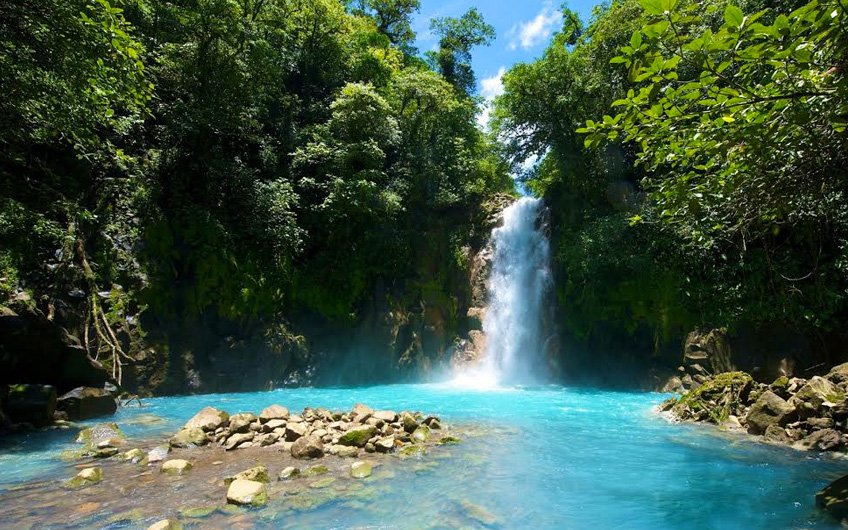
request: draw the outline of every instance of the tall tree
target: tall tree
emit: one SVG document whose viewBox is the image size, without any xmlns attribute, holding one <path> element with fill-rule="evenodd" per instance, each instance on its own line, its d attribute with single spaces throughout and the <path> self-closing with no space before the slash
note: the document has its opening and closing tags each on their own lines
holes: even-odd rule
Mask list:
<svg viewBox="0 0 848 530">
<path fill-rule="evenodd" d="M 429 53 L 429 58 L 443 76 L 459 90 L 466 94 L 472 94 L 475 89 L 475 78 L 471 62 L 471 52 L 474 47 L 491 44 L 495 37 L 495 29 L 487 23 L 476 8 L 472 8 L 459 18 L 451 17 L 434 18 L 431 22 L 431 29 L 439 38 L 439 45 L 438 50 Z"/>
</svg>

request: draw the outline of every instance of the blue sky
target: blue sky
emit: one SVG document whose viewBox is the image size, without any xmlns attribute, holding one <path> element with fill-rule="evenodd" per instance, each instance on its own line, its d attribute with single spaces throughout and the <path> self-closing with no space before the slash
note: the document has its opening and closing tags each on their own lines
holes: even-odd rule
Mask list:
<svg viewBox="0 0 848 530">
<path fill-rule="evenodd" d="M 479 94 L 490 100 L 502 91 L 500 76 L 514 64 L 531 61 L 542 53 L 550 40 L 552 33 L 560 29 L 562 21 L 560 2 L 540 0 L 530 0 L 506 2 L 502 0 L 422 0 L 420 13 L 413 20 L 413 27 L 417 34 L 417 45 L 422 53 L 435 47 L 437 39 L 428 31 L 431 18 L 447 16 L 459 17 L 472 7 L 477 7 L 488 23 L 494 26 L 498 37 L 490 47 L 476 47 L 473 53 L 473 64 L 478 83 Z M 571 0 L 566 6 L 577 12 L 584 23 L 589 20 L 593 6 L 600 2 L 596 0 Z M 480 119 L 482 125 L 486 120 L 488 114 L 484 111 Z"/>
</svg>

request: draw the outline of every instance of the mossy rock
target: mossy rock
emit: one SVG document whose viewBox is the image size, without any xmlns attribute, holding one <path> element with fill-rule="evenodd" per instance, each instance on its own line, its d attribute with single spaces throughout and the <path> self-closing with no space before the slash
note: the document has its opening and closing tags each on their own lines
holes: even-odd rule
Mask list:
<svg viewBox="0 0 848 530">
<path fill-rule="evenodd" d="M 180 516 L 185 518 L 196 519 L 205 518 L 213 514 L 218 510 L 218 506 L 200 506 L 196 507 L 186 508 L 180 510 Z"/>
<path fill-rule="evenodd" d="M 671 408 L 671 412 L 679 418 L 684 420 L 707 421 L 717 424 L 723 423 L 731 415 L 739 415 L 743 409 L 743 404 L 754 384 L 753 378 L 748 373 L 736 371 L 718 374 L 708 379 L 700 386 L 680 396 Z"/>
<path fill-rule="evenodd" d="M 326 477 L 315 482 L 309 484 L 309 488 L 318 489 L 326 488 L 336 482 L 336 478 L 332 477 Z"/>
<path fill-rule="evenodd" d="M 458 438 L 453 436 L 445 436 L 443 437 L 437 441 L 437 445 L 455 445 L 460 443 L 462 441 Z"/>
<path fill-rule="evenodd" d="M 312 477 L 321 475 L 325 474 L 329 472 L 328 466 L 320 465 L 316 465 L 306 469 L 301 472 L 301 476 L 308 477 Z"/>
<path fill-rule="evenodd" d="M 377 431 L 376 427 L 369 425 L 364 425 L 364 426 L 352 428 L 339 438 L 339 445 L 362 447 L 364 447 L 369 440 L 376 435 Z"/>
<path fill-rule="evenodd" d="M 399 457 L 406 458 L 426 454 L 426 450 L 423 446 L 417 445 L 409 445 L 409 446 L 402 447 L 398 453 Z"/>
</svg>

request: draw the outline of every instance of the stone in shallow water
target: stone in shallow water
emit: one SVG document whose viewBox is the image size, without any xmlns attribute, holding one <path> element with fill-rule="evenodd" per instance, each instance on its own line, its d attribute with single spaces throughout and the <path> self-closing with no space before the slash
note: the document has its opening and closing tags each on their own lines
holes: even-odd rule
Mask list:
<svg viewBox="0 0 848 530">
<path fill-rule="evenodd" d="M 359 452 L 358 448 L 354 446 L 335 445 L 331 452 L 339 457 L 344 458 L 352 458 L 358 456 Z"/>
<path fill-rule="evenodd" d="M 388 436 L 380 439 L 374 444 L 377 452 L 386 453 L 393 451 L 395 446 L 395 440 L 394 436 Z"/>
<path fill-rule="evenodd" d="M 188 429 L 195 428 L 199 428 L 205 431 L 213 431 L 228 424 L 230 419 L 229 415 L 224 411 L 210 407 L 206 407 L 201 410 L 185 424 L 184 428 Z"/>
<path fill-rule="evenodd" d="M 839 520 L 844 520 L 848 519 L 848 475 L 840 478 L 828 485 L 816 494 L 815 498 L 817 506 L 825 510 L 834 517 Z"/>
<path fill-rule="evenodd" d="M 200 428 L 195 427 L 193 428 L 184 428 L 177 432 L 169 441 L 169 446 L 177 448 L 185 448 L 205 445 L 209 443 L 206 433 Z"/>
<path fill-rule="evenodd" d="M 153 448 L 147 454 L 148 461 L 150 464 L 159 462 L 164 461 L 170 451 L 170 447 L 167 445 L 161 445 Z"/>
<path fill-rule="evenodd" d="M 137 447 L 126 452 L 122 455 L 124 459 L 133 463 L 142 463 L 146 461 L 147 457 L 146 453 Z"/>
<path fill-rule="evenodd" d="M 217 510 L 217 506 L 199 506 L 197 507 L 185 508 L 180 510 L 180 516 L 187 518 L 194 518 L 194 519 L 207 517 L 213 513 Z"/>
<path fill-rule="evenodd" d="M 402 415 L 401 420 L 404 430 L 409 433 L 413 433 L 418 427 L 418 423 L 412 414 L 408 412 L 404 412 Z"/>
<path fill-rule="evenodd" d="M 771 391 L 765 391 L 759 398 L 756 403 L 752 405 L 746 417 L 746 422 L 748 426 L 748 432 L 751 434 L 764 434 L 769 425 L 778 425 L 782 427 L 794 420 L 797 416 L 795 411 L 795 407 L 791 405 Z"/>
<path fill-rule="evenodd" d="M 165 519 L 153 524 L 149 526 L 147 530 L 182 530 L 183 528 L 182 524 L 175 520 L 171 519 Z"/>
<path fill-rule="evenodd" d="M 182 475 L 192 468 L 192 464 L 186 460 L 182 459 L 173 459 L 162 463 L 161 472 L 171 475 Z"/>
<path fill-rule="evenodd" d="M 110 415 L 116 412 L 117 406 L 114 397 L 108 392 L 101 388 L 83 387 L 79 387 L 65 394 L 58 398 L 56 408 L 66 413 L 68 418 L 72 420 L 83 420 L 101 416 Z"/>
<path fill-rule="evenodd" d="M 281 480 L 288 480 L 293 479 L 299 477 L 301 473 L 299 469 L 292 466 L 290 466 L 283 469 L 279 474 L 278 479 Z"/>
<path fill-rule="evenodd" d="M 302 474 L 303 476 L 308 477 L 320 475 L 325 474 L 329 472 L 329 470 L 326 466 L 322 465 L 315 465 L 317 466 L 312 466 L 303 471 Z"/>
<path fill-rule="evenodd" d="M 427 441 L 430 437 L 430 428 L 422 424 L 412 433 L 412 440 L 417 443 L 422 443 Z"/>
<path fill-rule="evenodd" d="M 365 478 L 371 476 L 372 472 L 372 466 L 370 463 L 362 461 L 358 461 L 351 464 L 350 473 L 351 477 L 356 478 Z"/>
<path fill-rule="evenodd" d="M 458 438 L 453 436 L 445 436 L 438 440 L 437 444 L 440 445 L 452 445 L 460 443 L 462 441 Z"/>
<path fill-rule="evenodd" d="M 309 483 L 309 487 L 315 489 L 320 489 L 325 488 L 333 484 L 337 480 L 333 477 L 326 477 L 310 484 Z"/>
<path fill-rule="evenodd" d="M 264 483 L 249 480 L 239 479 L 233 481 L 230 485 L 227 492 L 227 502 L 233 504 L 242 505 L 261 506 L 267 503 L 268 498 L 267 489 Z"/>
<path fill-rule="evenodd" d="M 102 481 L 103 477 L 102 469 L 98 467 L 92 467 L 90 468 L 86 468 L 82 470 L 74 477 L 67 481 L 66 486 L 70 488 L 81 488 L 96 484 Z"/>
<path fill-rule="evenodd" d="M 267 467 L 263 466 L 257 466 L 241 472 L 231 477 L 225 478 L 225 484 L 229 485 L 232 481 L 240 479 L 266 483 L 270 483 L 270 476 Z"/>
</svg>

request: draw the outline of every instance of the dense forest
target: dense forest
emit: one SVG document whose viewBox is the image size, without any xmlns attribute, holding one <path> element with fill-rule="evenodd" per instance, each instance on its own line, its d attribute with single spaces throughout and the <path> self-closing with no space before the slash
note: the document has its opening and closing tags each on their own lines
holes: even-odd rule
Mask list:
<svg viewBox="0 0 848 530">
<path fill-rule="evenodd" d="M 347 5 L 335 0 L 212 0 L 194 1 L 26 0 L 2 3 L 0 20 L 0 116 L 0 296 L 8 312 L 33 313 L 64 331 L 61 339 L 104 367 L 119 382 L 159 392 L 247 388 L 280 382 L 288 372 L 319 362 L 320 345 L 305 343 L 330 328 L 348 348 L 356 336 L 352 329 L 369 319 L 403 337 L 391 337 L 398 359 L 362 363 L 366 379 L 395 369 L 417 374 L 424 360 L 420 321 L 430 318 L 437 339 L 449 344 L 466 316 L 459 312 L 471 248 L 488 233 L 489 202 L 500 192 L 513 193 L 507 165 L 496 146 L 474 125 L 477 111 L 470 51 L 488 43 L 493 31 L 473 8 L 462 17 L 434 19 L 431 30 L 439 36 L 439 48 L 423 55 L 413 48 L 409 17 L 419 8 L 417 0 L 367 0 Z M 8 345 L 3 353 L 20 380 L 42 351 L 30 340 L 21 350 Z"/>
<path fill-rule="evenodd" d="M 726 328 L 750 370 L 789 357 L 805 371 L 843 358 L 848 318 L 848 251 L 846 54 L 848 42 L 844 2 L 622 0 L 598 6 L 587 25 L 566 8 L 563 25 L 538 61 L 514 66 L 504 77 L 505 93 L 495 101 L 491 132 L 475 126 L 480 104 L 470 53 L 491 42 L 495 32 L 474 8 L 460 18 L 435 18 L 431 25 L 439 45 L 425 54 L 415 49 L 411 18 L 420 8 L 418 0 L 195 0 L 24 0 L 0 4 L 0 300 L 5 315 L 32 315 L 37 334 L 50 335 L 104 368 L 115 380 L 143 392 L 223 390 L 312 381 L 317 366 L 332 365 L 335 382 L 417 377 L 431 372 L 468 329 L 469 275 L 498 211 L 515 195 L 513 175 L 549 206 L 561 355 L 570 374 L 673 367 L 688 331 Z M 31 362 L 49 347 L 7 344 L 2 351 L 5 365 L 21 374 L 44 369 Z"/>
<path fill-rule="evenodd" d="M 844 2 L 747 1 L 735 4 L 724 1 L 622 0 L 598 7 L 586 28 L 574 13 L 565 10 L 565 24 L 538 61 L 515 66 L 504 78 L 506 93 L 496 101 L 495 129 L 515 164 L 534 156 L 540 162 L 523 175 L 528 187 L 547 201 L 553 215 L 554 263 L 568 354 L 574 369 L 623 366 L 625 372 L 679 355 L 682 338 L 693 328 L 725 328 L 745 369 L 770 368 L 761 376 L 774 378 L 779 359 L 785 357 L 802 370 L 823 369 L 844 358 L 848 316 L 848 159 L 848 83 L 846 77 L 848 42 Z"/>
</svg>

